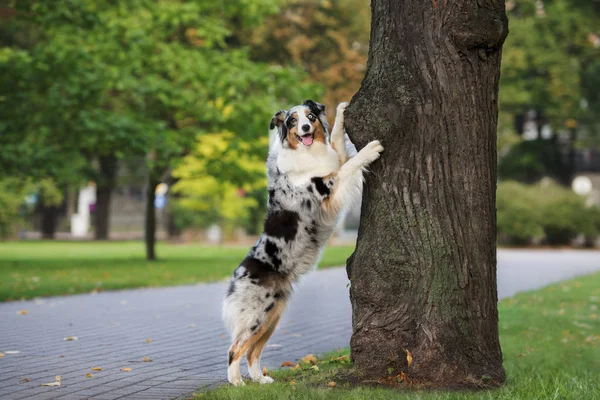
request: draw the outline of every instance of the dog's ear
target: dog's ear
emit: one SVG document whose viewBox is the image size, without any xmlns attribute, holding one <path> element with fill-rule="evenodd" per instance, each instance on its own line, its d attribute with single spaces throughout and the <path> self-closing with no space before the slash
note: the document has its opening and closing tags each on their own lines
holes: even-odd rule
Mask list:
<svg viewBox="0 0 600 400">
<path fill-rule="evenodd" d="M 318 103 L 313 101 L 314 100 L 306 100 L 303 104 L 303 105 L 308 107 L 315 115 L 320 116 L 320 114 L 325 114 L 326 105 Z"/>
<path fill-rule="evenodd" d="M 326 110 L 326 105 L 318 103 L 311 100 L 307 100 L 302 104 L 307 107 L 311 110 L 312 114 L 313 113 L 317 116 L 323 127 L 326 132 L 328 132 L 328 123 L 325 110 Z"/>
<path fill-rule="evenodd" d="M 285 110 L 279 110 L 272 118 L 270 123 L 269 130 L 273 130 L 276 126 L 278 128 L 283 124 L 286 112 Z"/>
<path fill-rule="evenodd" d="M 285 117 L 288 111 L 284 110 L 279 110 L 272 118 L 269 127 L 269 131 L 277 130 L 277 132 L 272 134 L 271 137 L 278 136 L 281 141 L 285 140 L 287 133 L 287 128 L 284 123 Z"/>
</svg>

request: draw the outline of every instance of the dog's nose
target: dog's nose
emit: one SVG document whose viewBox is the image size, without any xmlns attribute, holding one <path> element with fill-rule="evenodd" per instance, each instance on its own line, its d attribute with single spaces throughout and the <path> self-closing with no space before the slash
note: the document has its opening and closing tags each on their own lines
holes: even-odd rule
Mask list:
<svg viewBox="0 0 600 400">
<path fill-rule="evenodd" d="M 302 126 L 302 130 L 305 132 L 308 132 L 310 130 L 310 126 L 309 124 L 305 124 Z"/>
</svg>

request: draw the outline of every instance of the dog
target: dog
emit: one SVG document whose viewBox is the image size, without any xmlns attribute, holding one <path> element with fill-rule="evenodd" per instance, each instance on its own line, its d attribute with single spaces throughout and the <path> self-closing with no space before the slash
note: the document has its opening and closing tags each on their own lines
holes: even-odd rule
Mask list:
<svg viewBox="0 0 600 400">
<path fill-rule="evenodd" d="M 383 148 L 379 141 L 372 141 L 352 158 L 348 152 L 348 139 L 344 132 L 344 112 L 348 103 L 338 105 L 334 127 L 329 135 L 324 105 L 308 100 L 302 104 L 276 113 L 270 123 L 271 140 L 267 162 L 268 188 L 268 209 L 263 233 L 232 275 L 223 305 L 223 319 L 232 336 L 232 343 L 228 353 L 228 381 L 234 385 L 244 385 L 240 372 L 241 357 L 246 354 L 250 377 L 261 384 L 272 383 L 274 379 L 263 375 L 260 365 L 261 352 L 277 326 L 296 283 L 300 277 L 314 268 L 344 209 L 361 198 L 364 171 L 369 164 L 378 159 Z"/>
</svg>

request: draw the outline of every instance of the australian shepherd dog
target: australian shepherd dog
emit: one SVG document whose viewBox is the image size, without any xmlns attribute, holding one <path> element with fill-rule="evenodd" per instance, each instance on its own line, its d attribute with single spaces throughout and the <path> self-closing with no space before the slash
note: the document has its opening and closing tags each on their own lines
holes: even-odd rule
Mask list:
<svg viewBox="0 0 600 400">
<path fill-rule="evenodd" d="M 349 157 L 347 136 L 344 132 L 344 113 L 347 103 L 338 105 L 334 127 L 329 135 L 324 105 L 308 100 L 286 111 L 279 111 L 272 118 L 270 128 L 272 136 L 267 163 L 268 185 L 268 210 L 263 233 L 244 259 L 233 273 L 223 305 L 223 318 L 232 336 L 232 344 L 228 353 L 228 381 L 235 385 L 244 385 L 240 371 L 240 362 L 243 355 L 247 357 L 250 377 L 261 384 L 274 382 L 272 378 L 263 375 L 260 364 L 262 350 L 278 324 L 295 284 L 301 276 L 314 268 L 344 209 L 360 198 L 365 168 L 379 157 L 383 149 L 379 141 L 372 141 L 353 157 Z"/>
</svg>

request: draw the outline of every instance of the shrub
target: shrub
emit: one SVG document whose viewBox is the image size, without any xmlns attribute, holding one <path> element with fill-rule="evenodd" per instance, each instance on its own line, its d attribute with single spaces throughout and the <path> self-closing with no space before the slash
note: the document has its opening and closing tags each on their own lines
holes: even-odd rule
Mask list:
<svg viewBox="0 0 600 400">
<path fill-rule="evenodd" d="M 537 184 L 534 189 L 537 194 L 541 215 L 540 223 L 544 232 L 546 243 L 553 246 L 562 245 L 569 245 L 580 233 L 586 233 L 591 234 L 594 230 L 591 215 L 594 209 L 586 207 L 584 198 L 579 196 L 568 189 L 553 182 Z"/>
<path fill-rule="evenodd" d="M 540 218 L 540 213 L 536 203 L 536 195 L 530 186 L 511 181 L 498 183 L 497 192 L 497 228 L 498 238 L 501 243 L 516 245 L 525 245 L 530 243 L 533 238 L 541 238 L 543 235 L 543 230 L 539 222 Z"/>
<path fill-rule="evenodd" d="M 499 183 L 497 193 L 497 230 L 500 243 L 515 245 L 527 245 L 534 239 L 544 239 L 544 242 L 552 246 L 569 245 L 578 235 L 583 234 L 586 239 L 586 243 L 593 243 L 600 232 L 600 207 L 586 207 L 584 198 L 577 195 L 570 190 L 551 181 L 544 181 L 535 185 L 528 185 L 510 181 Z"/>
</svg>

